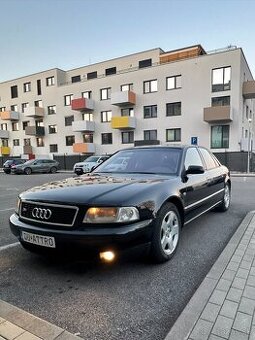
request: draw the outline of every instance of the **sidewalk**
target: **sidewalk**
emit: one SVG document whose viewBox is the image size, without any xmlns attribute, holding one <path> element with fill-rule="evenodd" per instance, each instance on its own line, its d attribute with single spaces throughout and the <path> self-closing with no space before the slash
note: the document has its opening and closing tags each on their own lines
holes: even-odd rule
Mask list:
<svg viewBox="0 0 255 340">
<path fill-rule="evenodd" d="M 214 265 L 177 320 L 165 339 L 168 340 L 255 340 L 255 237 L 255 211 L 248 213 L 230 241 Z"/>
</svg>

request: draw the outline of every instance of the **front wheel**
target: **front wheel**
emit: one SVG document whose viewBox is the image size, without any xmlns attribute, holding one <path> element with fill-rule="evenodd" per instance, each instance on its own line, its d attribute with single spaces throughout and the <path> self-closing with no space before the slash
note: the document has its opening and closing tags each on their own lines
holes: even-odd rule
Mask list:
<svg viewBox="0 0 255 340">
<path fill-rule="evenodd" d="M 56 167 L 52 167 L 50 170 L 50 173 L 56 173 L 57 172 L 57 168 Z"/>
<path fill-rule="evenodd" d="M 227 211 L 230 205 L 231 193 L 230 187 L 229 183 L 226 183 L 225 185 L 224 192 L 224 196 L 222 201 L 218 207 L 217 206 L 217 211 L 219 211 L 223 212 Z"/>
<path fill-rule="evenodd" d="M 32 169 L 30 168 L 26 168 L 25 167 L 24 172 L 26 175 L 30 175 L 32 173 Z"/>
<path fill-rule="evenodd" d="M 156 219 L 155 228 L 152 239 L 151 250 L 151 256 L 154 261 L 160 263 L 167 261 L 173 256 L 176 251 L 179 242 L 181 225 L 181 220 L 179 212 L 177 208 L 174 204 L 170 203 L 166 203 L 161 208 Z"/>
</svg>

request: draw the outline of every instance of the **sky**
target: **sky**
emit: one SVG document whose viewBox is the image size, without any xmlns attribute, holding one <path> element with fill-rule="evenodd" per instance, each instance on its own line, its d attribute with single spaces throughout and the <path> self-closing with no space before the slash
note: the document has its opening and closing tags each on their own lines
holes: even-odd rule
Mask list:
<svg viewBox="0 0 255 340">
<path fill-rule="evenodd" d="M 255 0 L 0 0 L 1 23 L 0 28 L 0 82 L 17 78 L 56 67 L 65 70 L 71 69 L 133 53 L 158 47 L 166 51 L 172 50 L 192 45 L 201 44 L 206 51 L 216 50 L 232 45 L 242 48 L 254 77 L 255 77 Z"/>
</svg>

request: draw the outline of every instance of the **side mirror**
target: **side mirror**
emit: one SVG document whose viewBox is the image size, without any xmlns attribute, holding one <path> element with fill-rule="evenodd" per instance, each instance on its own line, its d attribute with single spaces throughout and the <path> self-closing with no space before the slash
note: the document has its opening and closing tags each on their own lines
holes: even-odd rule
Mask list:
<svg viewBox="0 0 255 340">
<path fill-rule="evenodd" d="M 190 165 L 186 171 L 186 175 L 191 174 L 203 174 L 205 171 L 203 167 L 204 166 L 191 165 L 191 167 Z"/>
<path fill-rule="evenodd" d="M 89 172 L 91 172 L 99 165 L 94 165 L 90 170 Z"/>
</svg>

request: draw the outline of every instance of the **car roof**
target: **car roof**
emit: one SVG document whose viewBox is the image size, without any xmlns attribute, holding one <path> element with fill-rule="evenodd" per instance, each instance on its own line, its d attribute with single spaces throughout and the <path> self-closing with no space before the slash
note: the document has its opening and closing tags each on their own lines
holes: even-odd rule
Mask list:
<svg viewBox="0 0 255 340">
<path fill-rule="evenodd" d="M 147 149 L 186 149 L 190 147 L 199 147 L 201 146 L 193 145 L 177 144 L 174 144 L 170 145 L 158 145 L 140 146 L 132 147 L 124 149 L 118 150 L 120 151 L 124 150 L 128 150 Z"/>
</svg>

